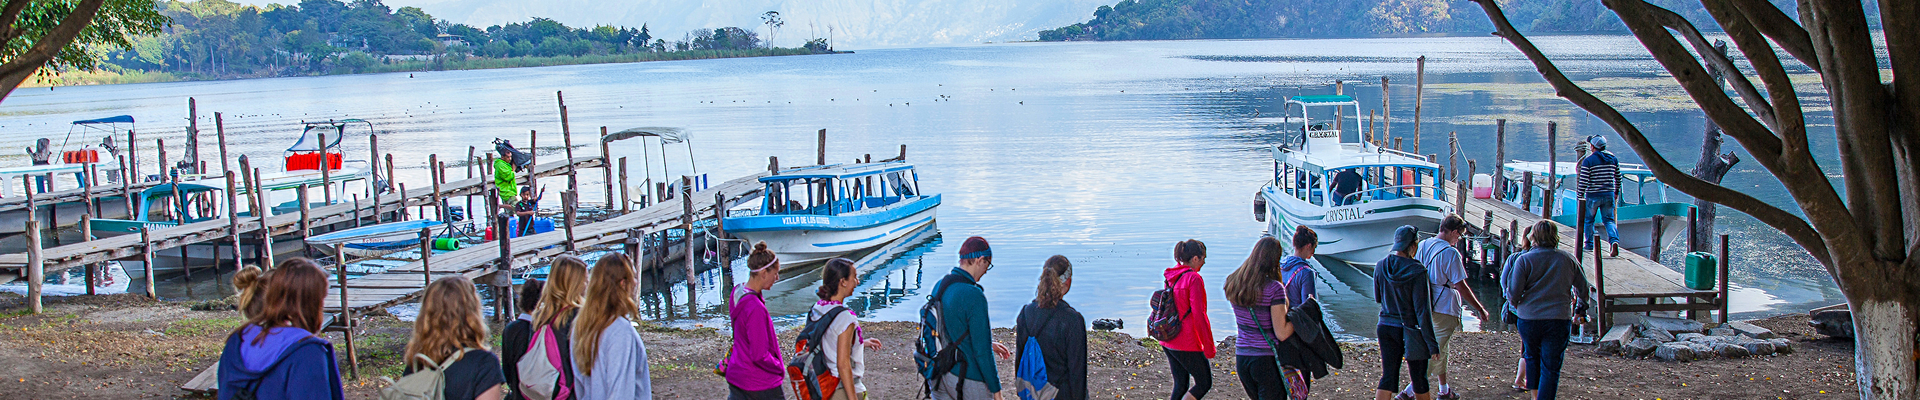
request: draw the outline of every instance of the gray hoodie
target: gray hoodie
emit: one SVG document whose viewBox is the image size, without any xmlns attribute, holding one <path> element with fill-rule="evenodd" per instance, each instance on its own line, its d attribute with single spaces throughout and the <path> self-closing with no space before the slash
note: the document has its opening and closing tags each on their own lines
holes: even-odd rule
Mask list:
<svg viewBox="0 0 1920 400">
<path fill-rule="evenodd" d="M 647 354 L 644 344 L 630 320 L 622 317 L 613 321 L 600 335 L 593 375 L 582 372 L 576 360 L 575 374 L 578 378 L 579 400 L 629 399 L 651 400 L 652 396 Z"/>
<path fill-rule="evenodd" d="M 1502 288 L 1512 311 L 1521 319 L 1534 320 L 1570 320 L 1574 312 L 1584 313 L 1591 302 L 1589 282 L 1585 278 L 1583 271 L 1570 253 L 1558 249 L 1534 248 L 1522 253 L 1514 255 L 1501 275 Z"/>
</svg>

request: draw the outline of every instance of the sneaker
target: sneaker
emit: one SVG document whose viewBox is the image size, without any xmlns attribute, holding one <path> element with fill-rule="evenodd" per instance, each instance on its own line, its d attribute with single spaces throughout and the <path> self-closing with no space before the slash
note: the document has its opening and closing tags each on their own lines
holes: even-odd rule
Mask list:
<svg viewBox="0 0 1920 400">
<path fill-rule="evenodd" d="M 1404 392 L 1395 393 L 1394 400 L 1413 400 L 1415 397 Z"/>
<path fill-rule="evenodd" d="M 1458 400 L 1460 396 L 1455 393 L 1449 391 L 1437 395 L 1435 399 L 1444 400 Z"/>
</svg>

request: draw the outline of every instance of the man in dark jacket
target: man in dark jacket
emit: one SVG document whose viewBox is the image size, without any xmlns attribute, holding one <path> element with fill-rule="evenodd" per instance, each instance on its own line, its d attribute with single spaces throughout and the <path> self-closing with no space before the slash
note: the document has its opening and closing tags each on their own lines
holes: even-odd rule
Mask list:
<svg viewBox="0 0 1920 400">
<path fill-rule="evenodd" d="M 1439 346 L 1433 330 L 1431 318 L 1432 296 L 1428 269 L 1412 257 L 1418 242 L 1418 230 L 1412 226 L 1402 226 L 1395 231 L 1393 253 L 1380 261 L 1374 270 L 1375 300 L 1382 305 L 1377 330 L 1383 358 L 1383 376 L 1377 387 L 1376 398 L 1383 400 L 1392 398 L 1399 388 L 1398 380 L 1400 359 L 1404 358 L 1407 363 L 1416 398 L 1423 400 L 1432 400 L 1427 378 L 1427 360 Z"/>
</svg>

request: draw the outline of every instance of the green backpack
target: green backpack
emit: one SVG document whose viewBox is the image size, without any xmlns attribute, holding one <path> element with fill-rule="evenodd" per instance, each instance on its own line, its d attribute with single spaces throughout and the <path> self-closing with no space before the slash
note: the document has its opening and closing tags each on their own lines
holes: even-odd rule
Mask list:
<svg viewBox="0 0 1920 400">
<path fill-rule="evenodd" d="M 426 367 L 415 371 L 396 380 L 384 376 L 380 378 L 388 384 L 380 390 L 380 400 L 440 400 L 444 399 L 445 377 L 444 370 L 473 348 L 463 348 L 462 350 L 450 356 L 443 362 L 436 362 L 425 355 L 415 354 L 415 356 L 425 362 Z"/>
</svg>

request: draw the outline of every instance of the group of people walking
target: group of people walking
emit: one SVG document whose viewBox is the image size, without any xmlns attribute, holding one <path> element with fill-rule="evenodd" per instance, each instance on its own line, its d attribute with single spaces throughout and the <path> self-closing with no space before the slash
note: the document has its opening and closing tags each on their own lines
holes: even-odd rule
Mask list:
<svg viewBox="0 0 1920 400">
<path fill-rule="evenodd" d="M 506 326 L 498 353 L 491 349 L 475 284 L 463 277 L 444 277 L 427 285 L 404 357 L 406 375 L 383 390 L 383 397 L 402 398 L 417 394 L 448 399 L 643 399 L 652 397 L 646 349 L 635 327 L 637 275 L 629 257 L 613 253 L 591 267 L 572 255 L 555 258 L 547 281 L 529 280 L 520 293 L 518 317 Z M 1063 298 L 1072 288 L 1074 267 L 1064 255 L 1046 259 L 1032 299 L 1016 317 L 1014 347 L 993 341 L 982 277 L 994 268 L 992 250 L 984 237 L 970 237 L 961 244 L 959 265 L 936 283 L 921 313 L 921 334 L 912 348 L 929 397 L 936 399 L 1088 399 L 1086 319 Z M 731 348 L 713 371 L 725 377 L 729 399 L 761 399 L 866 400 L 866 353 L 886 345 L 864 333 L 858 315 L 844 304 L 860 283 L 852 261 L 835 257 L 821 266 L 817 299 L 790 357 L 784 351 L 763 294 L 781 279 L 782 261 L 761 242 L 746 257 L 750 278 L 730 291 Z M 1466 312 L 1487 320 L 1487 309 L 1467 286 L 1464 256 L 1458 247 L 1468 225 L 1450 215 L 1427 240 L 1411 225 L 1397 229 L 1390 254 L 1374 268 L 1374 297 L 1381 307 L 1376 331 L 1381 348 L 1381 374 L 1376 399 L 1453 399 L 1448 370 L 1450 345 Z M 1228 276 L 1223 291 L 1235 314 L 1234 371 L 1250 399 L 1307 399 L 1312 381 L 1344 363 L 1320 312 L 1311 261 L 1320 242 L 1315 231 L 1299 226 L 1287 244 L 1271 236 L 1258 239 L 1246 260 Z M 269 270 L 248 267 L 235 276 L 246 322 L 229 336 L 218 369 L 220 399 L 344 397 L 332 345 L 320 336 L 328 275 L 310 260 L 294 257 Z M 1508 257 L 1500 284 L 1507 301 L 1501 321 L 1516 324 L 1525 345 L 1514 388 L 1535 391 L 1538 399 L 1553 399 L 1571 326 L 1585 318 L 1587 283 L 1574 258 L 1558 248 L 1557 227 L 1545 221 L 1528 229 L 1529 248 Z M 1176 244 L 1148 325 L 1168 359 L 1174 400 L 1205 399 L 1214 384 L 1210 359 L 1218 355 L 1201 271 L 1207 264 L 1206 244 L 1190 239 Z M 1011 387 L 1002 385 L 995 358 L 1017 360 Z M 1403 363 L 1412 379 L 1404 388 L 1398 383 Z"/>
</svg>

